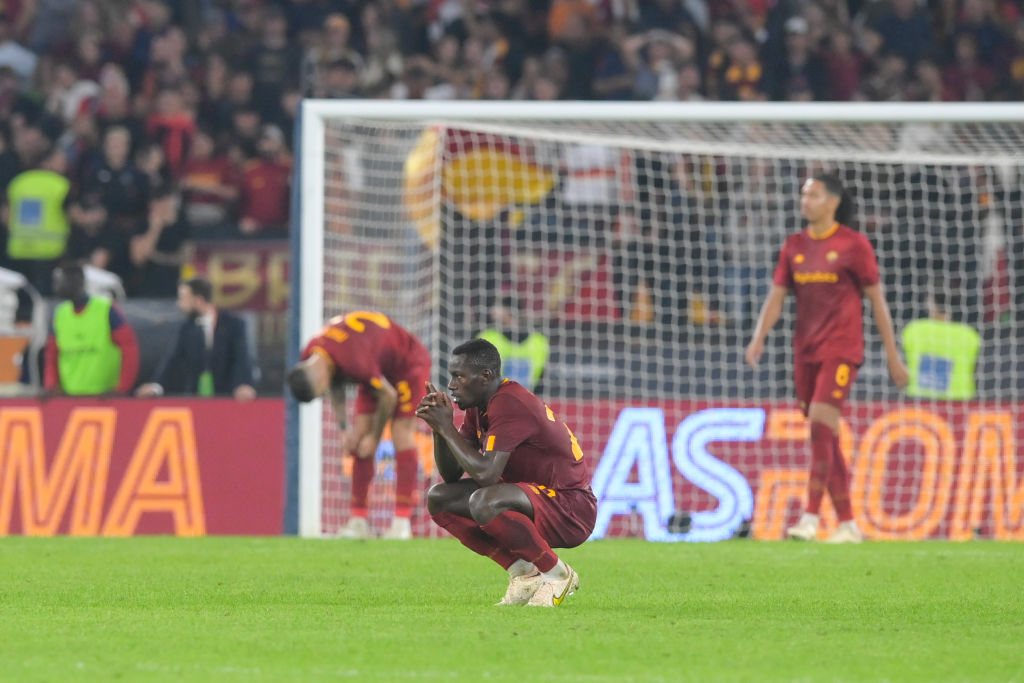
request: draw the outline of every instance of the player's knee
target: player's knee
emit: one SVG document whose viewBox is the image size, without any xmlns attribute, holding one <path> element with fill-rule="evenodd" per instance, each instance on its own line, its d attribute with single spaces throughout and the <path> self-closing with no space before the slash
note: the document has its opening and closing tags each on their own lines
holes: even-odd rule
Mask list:
<svg viewBox="0 0 1024 683">
<path fill-rule="evenodd" d="M 453 502 L 452 487 L 445 483 L 439 483 L 432 486 L 428 491 L 426 496 L 426 500 L 428 512 L 432 515 L 447 511 Z"/>
<path fill-rule="evenodd" d="M 479 489 L 469 496 L 469 510 L 472 517 L 478 524 L 487 524 L 505 509 L 495 498 L 490 487 Z"/>
</svg>

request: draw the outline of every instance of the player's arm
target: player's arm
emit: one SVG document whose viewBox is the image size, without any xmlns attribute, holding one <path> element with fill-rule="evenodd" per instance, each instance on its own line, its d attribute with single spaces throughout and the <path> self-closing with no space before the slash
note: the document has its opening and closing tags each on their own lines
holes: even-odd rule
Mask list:
<svg viewBox="0 0 1024 683">
<path fill-rule="evenodd" d="M 394 386 L 382 375 L 371 379 L 370 384 L 374 391 L 376 403 L 376 408 L 371 417 L 371 428 L 370 435 L 374 441 L 374 451 L 382 435 L 385 426 L 394 413 L 398 400 L 398 393 Z"/>
<path fill-rule="evenodd" d="M 453 483 L 462 478 L 464 471 L 455 458 L 447 443 L 437 430 L 432 429 L 433 449 L 433 455 L 436 467 L 443 481 L 447 483 Z M 417 415 L 420 415 L 420 409 L 448 403 L 450 399 L 443 393 L 438 391 L 430 382 L 425 382 L 426 392 L 417 409 Z"/>
<path fill-rule="evenodd" d="M 909 380 L 909 373 L 900 356 L 890 312 L 880 283 L 864 287 L 863 292 L 871 303 L 874 318 L 885 347 L 889 372 L 894 384 L 901 388 L 905 387 Z"/>
<path fill-rule="evenodd" d="M 328 395 L 339 430 L 343 433 L 347 431 L 347 423 L 345 389 L 345 383 L 339 379 L 335 378 L 331 383 L 328 391 Z"/>
<path fill-rule="evenodd" d="M 488 486 L 498 482 L 510 456 L 510 452 L 500 451 L 486 451 L 482 454 L 478 449 L 478 445 L 470 441 L 453 425 L 453 408 L 447 397 L 433 389 L 432 385 L 427 384 L 427 393 L 417 409 L 416 414 L 433 429 L 435 449 L 435 461 L 444 480 L 449 483 L 458 480 L 465 471 L 479 486 Z"/>
<path fill-rule="evenodd" d="M 788 292 L 788 288 L 774 283 L 763 305 L 750 342 L 747 346 L 745 356 L 747 363 L 753 367 L 757 365 L 764 351 L 764 343 L 766 336 L 781 316 L 785 298 Z"/>
</svg>

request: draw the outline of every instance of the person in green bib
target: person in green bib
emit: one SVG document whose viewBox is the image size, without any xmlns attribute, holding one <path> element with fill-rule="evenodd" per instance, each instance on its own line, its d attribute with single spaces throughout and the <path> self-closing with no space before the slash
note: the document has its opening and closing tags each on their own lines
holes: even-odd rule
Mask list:
<svg viewBox="0 0 1024 683">
<path fill-rule="evenodd" d="M 44 390 L 50 395 L 89 396 L 115 394 L 129 394 L 135 382 L 139 361 L 138 347 L 135 333 L 118 307 L 109 298 L 88 295 L 85 288 L 85 279 L 82 265 L 69 264 L 60 266 L 54 273 L 53 285 L 56 295 L 61 299 L 54 311 L 51 330 L 47 340 L 45 355 Z"/>
<path fill-rule="evenodd" d="M 969 400 L 975 397 L 974 371 L 981 344 L 980 334 L 968 325 L 952 321 L 948 311 L 946 294 L 939 285 L 929 299 L 929 318 L 912 321 L 903 329 L 902 342 L 909 369 L 910 379 L 906 392 L 908 396 L 946 400 Z"/>
</svg>

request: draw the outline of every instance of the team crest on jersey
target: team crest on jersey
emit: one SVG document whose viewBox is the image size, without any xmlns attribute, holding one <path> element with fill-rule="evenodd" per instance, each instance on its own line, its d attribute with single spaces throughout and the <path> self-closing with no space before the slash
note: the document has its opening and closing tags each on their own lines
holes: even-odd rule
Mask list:
<svg viewBox="0 0 1024 683">
<path fill-rule="evenodd" d="M 838 253 L 835 251 L 830 251 L 826 254 L 826 258 L 828 262 L 835 262 L 838 258 Z"/>
<path fill-rule="evenodd" d="M 797 254 L 794 258 L 794 262 L 798 264 L 803 263 L 805 259 L 804 255 L 802 254 Z"/>
</svg>

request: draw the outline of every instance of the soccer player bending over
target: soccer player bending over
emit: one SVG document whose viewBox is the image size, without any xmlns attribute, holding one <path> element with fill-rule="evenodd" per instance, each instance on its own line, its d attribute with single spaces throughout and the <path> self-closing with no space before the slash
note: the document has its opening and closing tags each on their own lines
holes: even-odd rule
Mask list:
<svg viewBox="0 0 1024 683">
<path fill-rule="evenodd" d="M 810 421 L 811 457 L 806 510 L 797 524 L 786 531 L 791 539 L 812 540 L 817 538 L 820 504 L 827 488 L 840 521 L 839 529 L 827 540 L 833 543 L 859 543 L 864 539 L 853 518 L 850 496 L 850 474 L 838 440 L 840 413 L 863 358 L 864 345 L 862 295 L 871 302 L 875 320 L 884 343 L 891 379 L 901 389 L 908 383 L 908 372 L 900 357 L 889 311 L 881 288 L 875 253 L 866 237 L 842 223 L 850 219 L 851 204 L 836 176 L 824 174 L 810 177 L 801 188 L 801 213 L 807 221 L 806 229 L 787 238 L 780 253 L 771 288 L 746 351 L 746 362 L 755 367 L 763 354 L 765 337 L 780 317 L 786 293 L 793 289 L 797 302 L 794 338 L 794 382 L 800 407 Z"/>
<path fill-rule="evenodd" d="M 521 385 L 501 376 L 501 358 L 493 344 L 478 338 L 455 347 L 451 355 L 449 391 L 454 402 L 467 413 L 460 430 L 453 425 L 453 406 L 447 395 L 428 384 L 426 394 L 415 413 L 434 430 L 434 458 L 443 481 L 430 488 L 426 503 L 433 520 L 478 554 L 491 558 L 509 572 L 507 593 L 498 604 L 557 607 L 580 586 L 577 573 L 555 554 L 551 548 L 570 548 L 582 544 L 592 532 L 596 519 L 596 503 L 580 445 L 570 429 L 537 397 Z"/>
<path fill-rule="evenodd" d="M 297 401 L 308 402 L 328 392 L 337 422 L 343 433 L 343 453 L 353 455 L 351 516 L 339 533 L 339 537 L 358 539 L 372 537 L 368 519 L 368 492 L 375 470 L 375 455 L 384 428 L 389 420 L 395 449 L 396 497 L 393 521 L 383 537 L 404 540 L 412 537 L 410 518 L 416 499 L 418 456 L 414 438 L 416 427 L 414 410 L 423 394 L 423 387 L 430 374 L 430 353 L 417 338 L 382 313 L 365 311 L 355 311 L 331 319 L 318 335 L 309 342 L 299 361 L 288 373 L 286 382 Z M 345 383 L 358 384 L 353 429 L 347 430 L 345 398 Z"/>
</svg>

